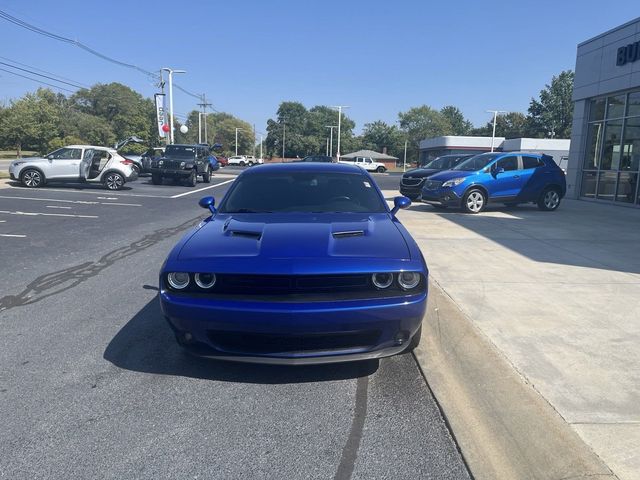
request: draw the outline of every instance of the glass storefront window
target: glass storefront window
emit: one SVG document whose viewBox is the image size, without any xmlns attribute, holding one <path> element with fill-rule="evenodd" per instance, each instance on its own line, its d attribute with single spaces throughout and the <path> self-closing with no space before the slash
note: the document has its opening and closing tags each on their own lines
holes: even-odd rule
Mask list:
<svg viewBox="0 0 640 480">
<path fill-rule="evenodd" d="M 597 198 L 601 200 L 607 200 L 611 201 L 614 199 L 616 191 L 616 183 L 618 174 L 615 172 L 600 172 L 597 190 Z"/>
<path fill-rule="evenodd" d="M 622 155 L 620 167 L 620 170 L 625 170 L 638 171 L 640 167 L 640 117 L 626 118 L 622 147 Z"/>
<path fill-rule="evenodd" d="M 591 172 L 583 172 L 582 184 L 581 191 L 581 196 L 589 198 L 595 198 L 596 190 L 597 178 L 598 172 L 593 171 Z"/>
<path fill-rule="evenodd" d="M 627 115 L 629 116 L 640 115 L 640 91 L 636 91 L 638 92 L 633 92 L 629 94 L 627 109 Z"/>
<path fill-rule="evenodd" d="M 603 145 L 602 160 L 600 164 L 600 170 L 616 170 L 619 168 L 621 155 L 621 144 L 622 122 L 621 120 L 617 120 L 613 121 L 608 121 L 606 124 Z"/>
<path fill-rule="evenodd" d="M 599 99 L 595 99 L 590 102 L 590 108 L 589 121 L 596 121 L 604 119 L 605 105 L 605 101 L 604 97 Z"/>
<path fill-rule="evenodd" d="M 626 94 L 611 96 L 607 98 L 607 119 L 615 118 L 619 118 L 624 116 L 625 106 L 625 100 Z"/>
<path fill-rule="evenodd" d="M 600 151 L 602 143 L 602 137 L 603 123 L 595 123 L 593 124 L 589 124 L 588 128 L 588 132 L 586 152 L 584 167 L 585 170 L 598 169 Z"/>
<path fill-rule="evenodd" d="M 621 202 L 629 203 L 633 203 L 637 191 L 638 175 L 637 173 L 623 173 L 625 172 L 619 174 L 619 178 L 617 191 L 616 196 L 616 201 Z"/>
</svg>

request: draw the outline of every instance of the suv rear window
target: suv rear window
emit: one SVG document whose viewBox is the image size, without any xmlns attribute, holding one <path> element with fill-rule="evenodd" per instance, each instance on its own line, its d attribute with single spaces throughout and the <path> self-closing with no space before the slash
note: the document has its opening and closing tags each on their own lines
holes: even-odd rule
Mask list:
<svg viewBox="0 0 640 480">
<path fill-rule="evenodd" d="M 543 166 L 544 164 L 539 158 L 535 157 L 524 156 L 522 157 L 523 165 L 523 169 L 529 169 L 536 168 L 540 166 Z"/>
</svg>

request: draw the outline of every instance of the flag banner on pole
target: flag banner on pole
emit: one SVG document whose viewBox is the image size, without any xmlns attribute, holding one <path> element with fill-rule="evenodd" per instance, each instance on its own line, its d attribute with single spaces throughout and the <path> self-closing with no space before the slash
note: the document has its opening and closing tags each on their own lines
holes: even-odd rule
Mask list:
<svg viewBox="0 0 640 480">
<path fill-rule="evenodd" d="M 165 123 L 165 115 L 164 100 L 165 94 L 155 94 L 155 99 L 157 118 L 158 131 L 160 138 L 165 138 L 166 133 L 163 130 L 163 126 Z"/>
</svg>

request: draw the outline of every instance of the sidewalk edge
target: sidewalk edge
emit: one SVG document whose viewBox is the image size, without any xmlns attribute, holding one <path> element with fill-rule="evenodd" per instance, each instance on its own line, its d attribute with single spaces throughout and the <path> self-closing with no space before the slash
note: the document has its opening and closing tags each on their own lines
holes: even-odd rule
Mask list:
<svg viewBox="0 0 640 480">
<path fill-rule="evenodd" d="M 556 480 L 590 477 L 618 479 L 605 464 L 534 388 L 523 379 L 482 332 L 472 322 L 438 284 L 431 278 L 427 313 L 424 320 L 421 344 L 413 353 L 444 414 L 475 480 L 515 479 L 543 479 Z"/>
</svg>

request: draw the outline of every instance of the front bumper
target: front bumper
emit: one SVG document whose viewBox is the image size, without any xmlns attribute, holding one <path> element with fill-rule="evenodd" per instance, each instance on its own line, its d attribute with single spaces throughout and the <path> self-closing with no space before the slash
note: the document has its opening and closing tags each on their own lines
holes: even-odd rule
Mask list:
<svg viewBox="0 0 640 480">
<path fill-rule="evenodd" d="M 421 192 L 421 198 L 422 202 L 432 204 L 447 206 L 461 206 L 461 197 L 451 188 L 440 188 L 436 190 L 431 190 L 423 189 Z"/>
<path fill-rule="evenodd" d="M 191 175 L 192 169 L 184 170 L 165 169 L 159 168 L 152 168 L 148 171 L 153 175 L 161 175 L 162 177 L 173 178 L 186 178 Z"/>
<path fill-rule="evenodd" d="M 159 295 L 162 311 L 178 341 L 188 352 L 204 357 L 245 362 L 284 364 L 321 364 L 379 358 L 402 352 L 420 326 L 426 310 L 427 292 L 401 297 L 323 302 L 278 302 L 243 300 L 214 300 L 174 294 L 162 289 Z"/>
</svg>

